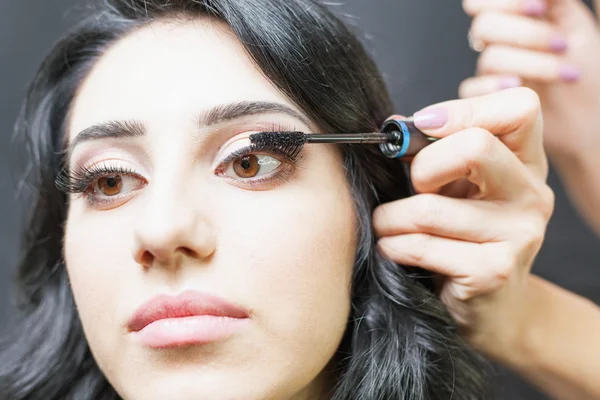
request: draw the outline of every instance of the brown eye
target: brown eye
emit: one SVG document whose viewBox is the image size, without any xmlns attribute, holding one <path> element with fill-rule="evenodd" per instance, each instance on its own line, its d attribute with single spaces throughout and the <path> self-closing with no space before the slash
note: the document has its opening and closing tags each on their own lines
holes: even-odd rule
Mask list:
<svg viewBox="0 0 600 400">
<path fill-rule="evenodd" d="M 234 171 L 239 177 L 244 178 L 250 178 L 255 177 L 258 173 L 260 169 L 259 161 L 257 155 L 246 155 L 233 161 L 233 167 Z"/>
<path fill-rule="evenodd" d="M 270 176 L 272 177 L 276 170 L 281 166 L 282 162 L 275 158 L 268 155 L 260 154 L 246 154 L 235 158 L 231 161 L 227 162 L 227 167 L 221 175 L 240 180 L 252 180 L 256 178 Z"/>
<path fill-rule="evenodd" d="M 117 175 L 109 176 L 99 178 L 97 182 L 97 190 L 102 194 L 106 196 L 114 196 L 119 194 L 122 190 L 123 186 L 123 182 L 121 176 Z"/>
</svg>

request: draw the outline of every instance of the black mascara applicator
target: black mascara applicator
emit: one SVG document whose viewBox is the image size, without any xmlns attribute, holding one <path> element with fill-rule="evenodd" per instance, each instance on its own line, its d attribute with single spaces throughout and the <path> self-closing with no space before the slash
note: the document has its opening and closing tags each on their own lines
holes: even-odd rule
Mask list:
<svg viewBox="0 0 600 400">
<path fill-rule="evenodd" d="M 250 135 L 250 142 L 257 147 L 271 147 L 284 148 L 287 153 L 297 155 L 306 143 L 370 144 L 378 144 L 382 153 L 389 158 L 398 158 L 415 155 L 424 148 L 438 139 L 426 135 L 417 128 L 412 120 L 406 120 L 390 119 L 385 122 L 378 133 L 355 133 L 321 134 L 297 132 L 262 132 Z"/>
</svg>

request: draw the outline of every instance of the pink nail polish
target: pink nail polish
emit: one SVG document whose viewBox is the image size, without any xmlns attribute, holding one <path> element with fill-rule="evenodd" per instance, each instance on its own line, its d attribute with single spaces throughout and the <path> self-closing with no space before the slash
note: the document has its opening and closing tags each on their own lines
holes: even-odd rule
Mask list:
<svg viewBox="0 0 600 400">
<path fill-rule="evenodd" d="M 522 85 L 521 79 L 518 77 L 505 77 L 500 79 L 499 84 L 499 88 L 502 89 L 506 89 L 510 88 L 519 87 Z"/>
<path fill-rule="evenodd" d="M 531 16 L 541 16 L 545 14 L 547 10 L 547 3 L 543 0 L 528 0 L 524 2 L 522 8 L 524 13 Z"/>
<path fill-rule="evenodd" d="M 557 34 L 553 36 L 550 42 L 550 46 L 551 50 L 558 52 L 563 52 L 568 49 L 568 44 L 567 40 L 561 35 Z"/>
<path fill-rule="evenodd" d="M 414 114 L 414 122 L 416 127 L 420 129 L 437 129 L 442 127 L 448 122 L 449 118 L 449 113 L 447 109 L 442 107 L 435 107 L 420 111 Z"/>
<path fill-rule="evenodd" d="M 565 64 L 564 64 L 560 67 L 559 74 L 560 78 L 564 81 L 569 82 L 573 82 L 579 80 L 581 73 L 579 69 L 571 65 Z"/>
</svg>

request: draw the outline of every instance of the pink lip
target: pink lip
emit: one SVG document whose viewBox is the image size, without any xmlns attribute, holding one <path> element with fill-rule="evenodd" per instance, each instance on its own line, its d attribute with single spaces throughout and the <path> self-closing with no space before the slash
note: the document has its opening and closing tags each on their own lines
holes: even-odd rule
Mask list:
<svg viewBox="0 0 600 400">
<path fill-rule="evenodd" d="M 225 339 L 233 335 L 249 321 L 249 313 L 243 309 L 214 296 L 203 294 L 193 291 L 187 291 L 175 297 L 164 295 L 160 295 L 148 301 L 139 308 L 128 322 L 128 328 L 144 345 L 155 348 L 161 348 L 174 347 L 195 344 L 203 344 Z"/>
</svg>

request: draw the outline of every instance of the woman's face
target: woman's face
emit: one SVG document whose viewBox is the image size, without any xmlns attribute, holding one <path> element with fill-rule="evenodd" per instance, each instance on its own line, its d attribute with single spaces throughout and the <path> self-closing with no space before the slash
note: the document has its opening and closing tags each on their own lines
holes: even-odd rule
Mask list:
<svg viewBox="0 0 600 400">
<path fill-rule="evenodd" d="M 70 185 L 74 192 L 69 209 L 65 241 L 65 257 L 75 299 L 85 334 L 98 365 L 119 394 L 126 399 L 258 399 L 315 398 L 325 383 L 322 372 L 340 344 L 349 314 L 351 275 L 355 258 L 357 224 L 338 149 L 325 145 L 307 145 L 297 159 L 290 159 L 278 149 L 249 149 L 248 133 L 273 129 L 311 131 L 318 129 L 255 67 L 232 32 L 221 22 L 201 18 L 195 21 L 154 23 L 123 38 L 99 60 L 77 94 L 69 123 L 69 159 L 73 173 Z"/>
</svg>

